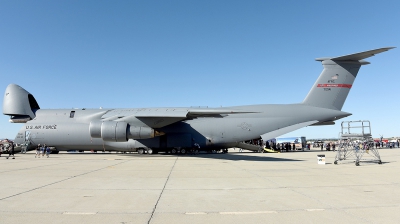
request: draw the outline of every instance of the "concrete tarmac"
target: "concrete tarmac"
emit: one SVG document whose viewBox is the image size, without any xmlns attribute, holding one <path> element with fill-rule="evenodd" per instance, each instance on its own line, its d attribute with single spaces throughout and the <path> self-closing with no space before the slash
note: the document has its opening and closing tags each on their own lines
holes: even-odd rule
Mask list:
<svg viewBox="0 0 400 224">
<path fill-rule="evenodd" d="M 261 153 L 240 152 L 236 149 L 226 154 L 202 154 L 195 156 L 121 154 L 61 153 L 45 158 L 35 158 L 33 153 L 17 154 L 15 159 L 5 159 L 3 154 L 0 158 L 0 223 L 152 223 L 276 223 L 400 223 L 400 149 L 381 149 L 380 153 L 383 165 L 363 160 L 359 166 L 355 166 L 353 160 L 342 162 L 338 165 L 333 164 L 335 153 L 317 150 L 313 151 L 282 153 Z M 317 165 L 318 154 L 326 154 L 326 165 Z M 373 159 L 367 155 L 363 159 Z"/>
</svg>

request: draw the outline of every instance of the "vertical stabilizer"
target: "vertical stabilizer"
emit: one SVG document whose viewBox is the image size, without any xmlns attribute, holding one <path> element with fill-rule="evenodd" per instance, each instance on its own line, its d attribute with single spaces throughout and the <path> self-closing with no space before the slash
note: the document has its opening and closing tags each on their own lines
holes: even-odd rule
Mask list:
<svg viewBox="0 0 400 224">
<path fill-rule="evenodd" d="M 348 55 L 331 58 L 317 58 L 316 61 L 321 61 L 324 68 L 322 72 L 317 80 L 304 100 L 303 103 L 308 105 L 338 110 L 341 110 L 361 66 L 362 65 L 370 64 L 362 59 L 373 56 L 376 54 L 392 49 L 394 47 L 389 47 L 387 48 L 382 48 Z"/>
</svg>

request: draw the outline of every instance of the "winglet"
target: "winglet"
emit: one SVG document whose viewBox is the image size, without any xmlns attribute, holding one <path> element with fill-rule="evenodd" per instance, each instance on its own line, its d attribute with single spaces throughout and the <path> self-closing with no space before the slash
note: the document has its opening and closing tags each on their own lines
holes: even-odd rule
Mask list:
<svg viewBox="0 0 400 224">
<path fill-rule="evenodd" d="M 376 54 L 384 52 L 394 48 L 396 47 L 384 47 L 386 48 L 382 48 L 366 51 L 342 56 L 330 58 L 329 57 L 325 58 L 317 58 L 314 60 L 319 61 L 329 60 L 338 61 L 357 61 L 362 60 L 369 57 L 373 56 Z"/>
</svg>

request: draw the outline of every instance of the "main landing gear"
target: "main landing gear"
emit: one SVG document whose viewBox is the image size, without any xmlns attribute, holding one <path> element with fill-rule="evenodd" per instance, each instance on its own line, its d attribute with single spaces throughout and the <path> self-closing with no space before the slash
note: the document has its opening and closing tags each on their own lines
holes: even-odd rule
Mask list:
<svg viewBox="0 0 400 224">
<path fill-rule="evenodd" d="M 144 154 L 146 153 L 150 155 L 153 154 L 157 154 L 158 152 L 157 150 L 149 149 L 151 148 L 145 149 L 141 148 L 137 150 L 138 154 Z"/>
</svg>

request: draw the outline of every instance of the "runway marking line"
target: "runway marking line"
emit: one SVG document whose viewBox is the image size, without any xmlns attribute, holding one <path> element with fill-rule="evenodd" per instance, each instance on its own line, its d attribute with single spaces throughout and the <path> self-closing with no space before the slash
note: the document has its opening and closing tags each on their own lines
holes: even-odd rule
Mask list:
<svg viewBox="0 0 400 224">
<path fill-rule="evenodd" d="M 305 210 L 311 212 L 316 211 L 323 211 L 326 209 L 307 209 Z"/>
<path fill-rule="evenodd" d="M 184 214 L 188 215 L 205 215 L 208 213 L 202 212 L 188 212 Z"/>
<path fill-rule="evenodd" d="M 96 212 L 64 212 L 61 214 L 70 215 L 94 215 L 98 213 Z"/>
<path fill-rule="evenodd" d="M 278 212 L 274 211 L 250 211 L 248 212 L 219 212 L 219 214 L 226 215 L 232 215 L 230 214 L 239 215 L 255 214 L 273 214 Z"/>
</svg>

